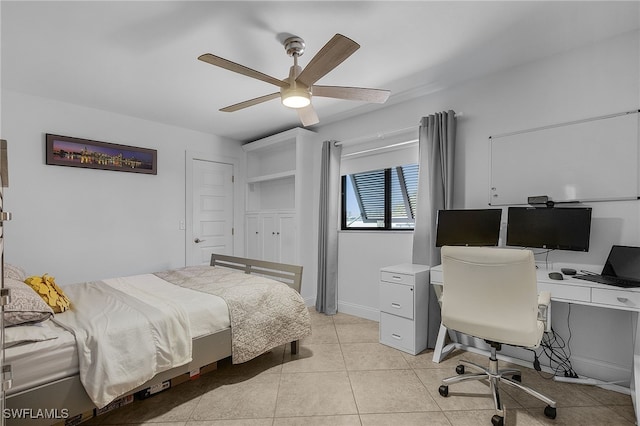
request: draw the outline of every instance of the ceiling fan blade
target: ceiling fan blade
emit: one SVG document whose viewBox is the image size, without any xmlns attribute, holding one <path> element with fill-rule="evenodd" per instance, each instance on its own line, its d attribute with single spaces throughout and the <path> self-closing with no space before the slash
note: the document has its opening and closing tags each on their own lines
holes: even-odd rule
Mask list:
<svg viewBox="0 0 640 426">
<path fill-rule="evenodd" d="M 315 96 L 350 100 L 363 101 L 373 103 L 384 103 L 390 95 L 390 90 L 365 88 L 336 86 L 322 86 L 314 85 L 312 88 L 312 95 Z"/>
<path fill-rule="evenodd" d="M 289 83 L 244 66 L 220 57 L 207 53 L 198 57 L 198 59 L 204 62 L 247 76 L 281 87 L 289 87 Z"/>
<path fill-rule="evenodd" d="M 219 110 L 221 111 L 226 112 L 232 112 L 255 105 L 274 99 L 278 98 L 281 96 L 280 92 L 273 93 L 256 98 L 225 107 Z"/>
<path fill-rule="evenodd" d="M 298 109 L 298 115 L 302 124 L 306 127 L 318 123 L 319 119 L 315 110 L 312 105 L 308 105 L 308 106 Z"/>
<path fill-rule="evenodd" d="M 352 40 L 340 34 L 336 34 L 333 38 L 326 43 L 323 47 L 312 59 L 296 79 L 297 82 L 300 82 L 308 87 L 312 85 L 321 78 L 339 65 L 358 49 L 360 45 Z"/>
</svg>

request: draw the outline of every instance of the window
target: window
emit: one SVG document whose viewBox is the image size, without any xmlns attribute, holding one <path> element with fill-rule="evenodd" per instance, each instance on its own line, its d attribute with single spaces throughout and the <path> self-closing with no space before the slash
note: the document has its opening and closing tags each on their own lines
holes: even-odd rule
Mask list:
<svg viewBox="0 0 640 426">
<path fill-rule="evenodd" d="M 367 230 L 413 230 L 415 221 L 418 174 L 418 164 L 411 164 L 402 166 L 351 174 L 342 176 L 342 230 L 362 229 Z"/>
</svg>

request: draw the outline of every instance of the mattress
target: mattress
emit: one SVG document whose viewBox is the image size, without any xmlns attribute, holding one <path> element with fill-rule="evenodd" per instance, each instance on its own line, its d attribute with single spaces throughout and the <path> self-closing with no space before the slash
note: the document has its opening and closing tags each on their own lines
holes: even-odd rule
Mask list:
<svg viewBox="0 0 640 426">
<path fill-rule="evenodd" d="M 12 386 L 6 394 L 10 395 L 40 385 L 77 374 L 79 372 L 76 341 L 72 333 L 57 325 L 50 319 L 39 325 L 45 333 L 54 338 L 48 340 L 22 344 L 10 347 L 5 350 L 5 363 L 12 365 Z M 138 297 L 147 292 L 161 295 L 180 305 L 187 312 L 190 324 L 192 339 L 215 333 L 230 327 L 228 307 L 222 298 L 173 285 L 152 274 L 145 274 L 104 280 L 110 285 L 128 293 L 133 292 Z"/>
<path fill-rule="evenodd" d="M 5 349 L 5 363 L 12 366 L 12 387 L 6 392 L 9 395 L 46 383 L 74 375 L 78 373 L 78 367 L 77 348 L 73 334 L 49 320 L 38 325 L 48 334 L 55 338 L 48 340 L 22 344 Z"/>
</svg>

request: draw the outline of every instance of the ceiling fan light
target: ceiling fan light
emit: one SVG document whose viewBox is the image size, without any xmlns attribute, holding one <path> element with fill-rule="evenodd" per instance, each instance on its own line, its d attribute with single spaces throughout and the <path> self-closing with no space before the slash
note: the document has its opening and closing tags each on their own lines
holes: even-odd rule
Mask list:
<svg viewBox="0 0 640 426">
<path fill-rule="evenodd" d="M 299 88 L 293 88 L 282 93 L 282 103 L 287 107 L 296 109 L 305 107 L 310 104 L 310 95 L 307 89 Z"/>
</svg>

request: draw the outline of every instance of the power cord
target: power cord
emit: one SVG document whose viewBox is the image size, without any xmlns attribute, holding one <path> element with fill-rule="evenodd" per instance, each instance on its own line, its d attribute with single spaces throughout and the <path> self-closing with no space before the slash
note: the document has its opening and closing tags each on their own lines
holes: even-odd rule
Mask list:
<svg viewBox="0 0 640 426">
<path fill-rule="evenodd" d="M 537 252 L 533 252 L 534 256 L 545 255 L 545 261 L 544 259 L 546 269 L 548 269 L 549 263 L 549 254 L 555 249 L 548 249 L 543 251 Z"/>
<path fill-rule="evenodd" d="M 544 334 L 543 338 L 540 345 L 540 354 L 533 349 L 529 349 L 534 355 L 533 367 L 544 378 L 550 379 L 558 375 L 571 378 L 580 378 L 572 366 L 570 361 L 571 353 L 569 344 L 572 334 L 570 326 L 571 304 L 569 304 L 567 319 L 569 334 L 568 340 L 566 342 L 552 327 L 550 332 Z M 542 374 L 540 358 L 544 355 L 549 361 L 548 367 L 553 371 L 552 375 L 547 377 Z"/>
</svg>

